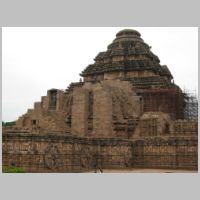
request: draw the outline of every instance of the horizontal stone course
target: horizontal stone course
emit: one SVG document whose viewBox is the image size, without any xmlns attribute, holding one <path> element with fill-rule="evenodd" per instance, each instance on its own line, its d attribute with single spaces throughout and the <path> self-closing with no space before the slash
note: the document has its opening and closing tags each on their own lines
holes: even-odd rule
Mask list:
<svg viewBox="0 0 200 200">
<path fill-rule="evenodd" d="M 165 138 L 153 138 L 146 140 L 145 138 L 138 140 L 131 140 L 112 138 L 89 138 L 60 134 L 42 134 L 20 133 L 7 133 L 3 135 L 3 168 L 4 168 L 13 164 L 24 169 L 28 172 L 74 172 L 89 171 L 94 169 L 94 160 L 96 159 L 100 168 L 108 168 L 112 169 L 117 168 L 131 168 L 135 167 L 146 168 L 158 168 L 193 169 L 197 169 L 197 137 L 185 138 L 173 138 L 169 137 Z M 171 142 L 176 140 L 176 143 Z"/>
</svg>

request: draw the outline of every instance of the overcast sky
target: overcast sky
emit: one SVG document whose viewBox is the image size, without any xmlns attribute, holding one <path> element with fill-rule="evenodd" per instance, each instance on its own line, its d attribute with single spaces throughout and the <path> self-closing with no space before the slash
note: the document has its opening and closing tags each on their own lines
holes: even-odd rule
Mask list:
<svg viewBox="0 0 200 200">
<path fill-rule="evenodd" d="M 41 100 L 41 96 L 46 95 L 47 90 L 52 88 L 65 89 L 72 82 L 77 82 L 80 78 L 79 73 L 89 64 L 93 63 L 93 60 L 100 51 L 105 51 L 107 47 L 114 39 L 117 32 L 128 27 L 100 28 L 68 28 L 3 28 L 2 35 L 2 62 L 3 66 L 2 71 L 2 117 L 3 121 L 13 121 L 26 112 L 28 108 L 33 108 L 34 102 Z M 184 88 L 198 92 L 198 28 L 160 28 L 129 27 L 140 32 L 142 37 L 146 43 L 152 46 L 152 51 L 160 58 L 161 64 L 168 66 L 171 72 L 174 77 L 175 83 L 179 85 L 182 89 Z"/>
</svg>

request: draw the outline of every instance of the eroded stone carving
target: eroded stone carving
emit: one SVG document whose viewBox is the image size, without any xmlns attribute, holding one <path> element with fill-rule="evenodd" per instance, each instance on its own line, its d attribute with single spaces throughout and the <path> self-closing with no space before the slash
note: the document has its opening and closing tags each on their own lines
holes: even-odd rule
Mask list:
<svg viewBox="0 0 200 200">
<path fill-rule="evenodd" d="M 112 96 L 113 114 L 113 119 L 121 121 L 131 118 L 135 115 L 134 108 L 134 104 L 133 99 L 132 101 L 130 94 L 129 96 L 126 92 L 119 88 L 115 88 L 112 92 Z"/>
<path fill-rule="evenodd" d="M 89 168 L 91 165 L 91 153 L 88 147 L 84 147 L 86 148 L 82 148 L 81 151 L 81 166 L 84 168 Z"/>
<path fill-rule="evenodd" d="M 51 169 L 59 168 L 61 166 L 62 162 L 61 158 L 60 157 L 60 152 L 57 146 L 52 144 L 48 145 L 44 152 L 44 164 L 46 168 Z"/>
</svg>

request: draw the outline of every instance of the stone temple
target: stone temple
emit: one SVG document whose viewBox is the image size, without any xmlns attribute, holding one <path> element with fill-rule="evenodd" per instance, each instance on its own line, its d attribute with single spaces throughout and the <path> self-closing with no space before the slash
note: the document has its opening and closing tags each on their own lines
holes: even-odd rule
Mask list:
<svg viewBox="0 0 200 200">
<path fill-rule="evenodd" d="M 103 168 L 132 168 L 136 167 L 145 168 L 176 168 L 197 169 L 197 119 L 190 120 L 185 119 L 184 110 L 186 105 L 185 96 L 181 89 L 174 83 L 173 76 L 166 65 L 161 65 L 158 57 L 151 51 L 151 47 L 143 41 L 139 32 L 127 28 L 117 33 L 115 38 L 106 51 L 98 53 L 93 64 L 88 65 L 80 74 L 84 79 L 70 84 L 67 90 L 49 89 L 46 96 L 41 97 L 41 102 L 36 102 L 33 109 L 30 109 L 16 121 L 16 126 L 3 130 L 3 168 L 12 164 L 22 167 L 31 172 L 59 172 L 90 171 L 93 167 L 95 162 Z"/>
</svg>

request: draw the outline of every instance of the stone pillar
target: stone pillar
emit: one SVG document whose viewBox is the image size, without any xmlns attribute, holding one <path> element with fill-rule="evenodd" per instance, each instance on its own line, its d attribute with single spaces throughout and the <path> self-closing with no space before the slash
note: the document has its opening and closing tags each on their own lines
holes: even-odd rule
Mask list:
<svg viewBox="0 0 200 200">
<path fill-rule="evenodd" d="M 87 124 L 88 112 L 88 92 L 86 89 L 82 88 L 74 88 L 73 93 L 73 97 L 72 114 L 72 123 L 71 130 L 72 134 L 78 134 L 79 136 L 83 136 L 87 134 L 87 130 L 88 122 Z"/>
<path fill-rule="evenodd" d="M 93 105 L 94 103 L 93 112 L 93 132 L 94 136 L 99 136 L 108 137 L 112 136 L 112 101 L 111 96 L 108 91 L 103 88 L 99 88 L 94 90 L 94 100 Z"/>
</svg>

